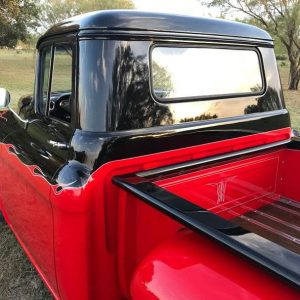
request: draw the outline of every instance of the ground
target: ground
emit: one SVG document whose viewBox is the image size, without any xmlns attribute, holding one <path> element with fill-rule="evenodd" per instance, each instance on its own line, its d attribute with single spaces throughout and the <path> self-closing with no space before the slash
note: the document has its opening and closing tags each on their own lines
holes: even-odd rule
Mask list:
<svg viewBox="0 0 300 300">
<path fill-rule="evenodd" d="M 42 300 L 53 299 L 46 288 L 32 265 L 29 261 L 7 225 L 0 223 L 0 300 L 13 300 L 17 299 L 28 300 Z"/>
<path fill-rule="evenodd" d="M 28 260 L 7 226 L 0 224 L 0 300 L 15 299 L 29 299 L 33 300 L 42 299 L 51 299 L 51 297 Z M 34 86 L 35 51 L 5 50 L 0 50 L 0 87 L 4 87 L 11 92 L 12 100 L 12 106 L 16 106 L 16 100 L 22 96 L 28 94 L 32 94 Z M 300 91 L 289 91 L 287 88 L 289 72 L 287 63 L 279 62 L 279 66 L 286 105 L 290 112 L 291 116 L 292 126 L 300 132 Z"/>
</svg>

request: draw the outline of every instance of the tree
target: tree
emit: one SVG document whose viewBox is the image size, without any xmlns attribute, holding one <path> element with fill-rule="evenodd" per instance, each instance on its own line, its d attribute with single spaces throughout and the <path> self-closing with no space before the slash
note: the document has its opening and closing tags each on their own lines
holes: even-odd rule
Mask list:
<svg viewBox="0 0 300 300">
<path fill-rule="evenodd" d="M 73 16 L 80 14 L 97 10 L 115 9 L 134 8 L 134 6 L 131 0 L 90 0 L 49 0 L 44 5 L 44 11 L 45 15 L 43 19 L 42 26 L 46 29 L 50 26 L 60 21 Z"/>
<path fill-rule="evenodd" d="M 165 68 L 161 66 L 154 61 L 152 63 L 152 72 L 153 84 L 155 87 L 155 92 L 156 96 L 161 97 L 166 97 L 173 91 L 173 87 L 170 74 L 168 72 Z"/>
<path fill-rule="evenodd" d="M 30 0 L 0 0 L 0 47 L 7 47 L 12 48 L 16 46 L 18 40 L 25 42 L 30 35 L 30 31 L 38 26 L 38 19 L 39 9 L 34 1 Z"/>
<path fill-rule="evenodd" d="M 150 96 L 149 85 L 149 74 L 148 57 L 145 55 L 136 55 L 129 43 L 120 43 L 113 54 L 115 57 L 113 71 L 113 82 L 117 83 L 111 87 L 109 97 L 112 99 L 108 102 L 112 103 L 112 109 L 111 124 L 114 124 L 112 130 L 122 130 L 146 128 L 163 125 L 169 125 L 174 123 L 173 115 L 170 109 L 167 105 L 160 105 Z"/>
<path fill-rule="evenodd" d="M 218 6 L 222 9 L 223 13 L 226 13 L 233 10 L 244 14 L 255 21 L 255 23 L 259 25 L 275 37 L 277 37 L 286 49 L 290 63 L 290 67 L 289 90 L 297 90 L 300 79 L 300 0 L 214 0 L 210 2 L 209 6 Z"/>
</svg>

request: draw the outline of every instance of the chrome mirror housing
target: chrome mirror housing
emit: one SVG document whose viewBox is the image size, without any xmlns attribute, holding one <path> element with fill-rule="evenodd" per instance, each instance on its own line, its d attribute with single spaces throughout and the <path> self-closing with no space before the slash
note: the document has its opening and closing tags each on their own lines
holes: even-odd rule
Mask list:
<svg viewBox="0 0 300 300">
<path fill-rule="evenodd" d="M 10 94 L 6 89 L 2 88 L 0 88 L 0 109 L 8 107 L 9 103 L 10 103 Z"/>
</svg>

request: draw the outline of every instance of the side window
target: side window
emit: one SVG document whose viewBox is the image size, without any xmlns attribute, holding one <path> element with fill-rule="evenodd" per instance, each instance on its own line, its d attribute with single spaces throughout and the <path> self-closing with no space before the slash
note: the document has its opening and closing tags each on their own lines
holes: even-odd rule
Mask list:
<svg viewBox="0 0 300 300">
<path fill-rule="evenodd" d="M 40 112 L 50 117 L 66 123 L 71 123 L 71 112 L 72 90 L 73 75 L 72 71 L 73 51 L 71 45 L 63 44 L 59 45 L 50 46 L 43 49 L 41 55 L 41 75 L 42 77 L 40 83 Z"/>
<path fill-rule="evenodd" d="M 72 84 L 72 49 L 70 45 L 59 45 L 54 47 L 54 54 L 52 72 L 52 77 L 50 98 L 48 112 L 49 116 L 60 120 L 69 123 L 71 120 L 71 106 Z"/>
</svg>

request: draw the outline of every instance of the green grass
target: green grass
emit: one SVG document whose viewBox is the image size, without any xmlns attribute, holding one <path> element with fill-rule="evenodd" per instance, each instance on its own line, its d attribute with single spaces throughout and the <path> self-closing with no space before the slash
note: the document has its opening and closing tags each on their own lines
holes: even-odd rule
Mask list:
<svg viewBox="0 0 300 300">
<path fill-rule="evenodd" d="M 12 106 L 16 106 L 17 101 L 21 96 L 33 93 L 34 84 L 35 62 L 35 53 L 32 51 L 20 51 L 0 49 L 0 87 L 4 87 L 11 92 L 12 100 Z M 288 85 L 289 69 L 288 65 L 279 67 L 285 100 L 286 105 L 291 115 L 292 127 L 300 131 L 300 91 L 289 91 L 287 88 Z M 60 73 L 67 73 L 67 70 Z M 63 78 L 59 79 L 64 82 Z"/>
<path fill-rule="evenodd" d="M 11 93 L 12 103 L 14 107 L 17 101 L 21 96 L 29 94 L 33 94 L 34 85 L 35 67 L 35 53 L 32 51 L 22 51 L 8 50 L 0 49 L 0 86 L 5 88 Z"/>
</svg>

